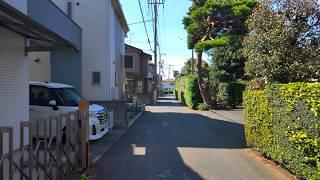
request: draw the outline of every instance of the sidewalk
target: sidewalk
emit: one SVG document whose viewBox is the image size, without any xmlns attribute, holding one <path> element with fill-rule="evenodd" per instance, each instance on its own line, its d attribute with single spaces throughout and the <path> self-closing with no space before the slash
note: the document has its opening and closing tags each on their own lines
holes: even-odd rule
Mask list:
<svg viewBox="0 0 320 180">
<path fill-rule="evenodd" d="M 241 109 L 233 109 L 229 110 L 212 110 L 211 113 L 213 113 L 227 119 L 234 121 L 238 123 L 242 123 L 242 125 L 244 121 L 243 110 Z"/>
</svg>

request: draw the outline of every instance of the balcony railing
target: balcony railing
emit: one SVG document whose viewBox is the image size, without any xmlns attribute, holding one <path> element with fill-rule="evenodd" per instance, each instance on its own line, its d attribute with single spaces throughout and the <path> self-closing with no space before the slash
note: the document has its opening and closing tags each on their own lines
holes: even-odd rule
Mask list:
<svg viewBox="0 0 320 180">
<path fill-rule="evenodd" d="M 81 45 L 82 29 L 72 20 L 58 7 L 50 0 L 28 0 L 27 7 L 27 14 L 34 20 L 54 33 L 58 35 L 65 40 L 72 44 L 75 48 L 79 50 L 81 49 Z"/>
</svg>

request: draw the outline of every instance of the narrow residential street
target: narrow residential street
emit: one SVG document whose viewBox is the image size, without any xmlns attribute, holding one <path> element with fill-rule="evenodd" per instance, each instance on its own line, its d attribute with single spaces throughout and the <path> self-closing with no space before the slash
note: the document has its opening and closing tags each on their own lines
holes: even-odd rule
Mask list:
<svg viewBox="0 0 320 180">
<path fill-rule="evenodd" d="M 133 180 L 168 179 L 182 180 L 197 179 L 283 179 L 283 178 L 259 161 L 249 156 L 245 147 L 244 130 L 239 110 L 235 112 L 239 118 L 234 117 L 231 120 L 232 112 L 227 112 L 225 117 L 211 112 L 204 112 L 202 113 L 191 110 L 181 105 L 170 96 L 169 97 L 160 99 L 157 106 L 152 106 L 147 108 L 147 112 L 143 115 L 97 163 L 96 168 L 97 179 L 114 179 L 121 180 L 129 179 Z"/>
</svg>

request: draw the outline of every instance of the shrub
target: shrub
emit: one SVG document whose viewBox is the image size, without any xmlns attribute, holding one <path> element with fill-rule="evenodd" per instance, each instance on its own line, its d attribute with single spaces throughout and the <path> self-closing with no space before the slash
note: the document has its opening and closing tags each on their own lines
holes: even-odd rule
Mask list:
<svg viewBox="0 0 320 180">
<path fill-rule="evenodd" d="M 202 103 L 202 99 L 198 85 L 198 80 L 196 76 L 194 75 L 189 75 L 185 77 L 184 83 L 185 87 L 184 92 L 185 101 L 186 105 L 194 109 L 198 106 L 199 103 Z"/>
<path fill-rule="evenodd" d="M 320 107 L 320 83 L 293 83 L 291 84 L 266 86 L 264 90 L 257 91 L 249 90 L 245 91 L 244 96 L 244 103 L 246 140 L 249 146 L 253 147 L 296 174 L 308 179 L 320 179 L 320 119 L 319 115 Z"/>
<path fill-rule="evenodd" d="M 182 77 L 178 77 L 177 79 L 176 77 L 176 82 L 174 90 L 175 92 L 176 99 L 183 103 L 185 103 L 184 90 L 184 82 L 185 80 L 184 79 L 186 78 Z"/>
<path fill-rule="evenodd" d="M 180 91 L 181 93 L 181 88 L 180 84 L 181 80 L 181 77 L 178 77 L 177 76 L 174 90 L 175 94 L 176 100 L 180 100 L 179 97 Z"/>
<path fill-rule="evenodd" d="M 227 108 L 229 104 L 229 83 L 225 82 L 226 83 L 219 83 L 218 86 L 217 90 L 217 94 L 216 99 L 217 97 L 217 101 L 223 108 Z"/>
<path fill-rule="evenodd" d="M 207 111 L 211 108 L 209 106 L 204 103 L 199 103 L 197 107 L 197 110 L 203 111 Z"/>
<path fill-rule="evenodd" d="M 236 82 L 231 82 L 229 86 L 229 105 L 232 107 L 240 106 L 242 105 L 243 97 L 243 93 L 245 89 L 246 85 L 247 84 L 243 81 L 238 81 Z"/>
<path fill-rule="evenodd" d="M 217 97 L 216 95 L 217 100 L 222 107 L 227 108 L 225 107 L 230 107 L 234 108 L 238 106 L 242 105 L 242 101 L 243 91 L 244 91 L 246 86 L 244 82 L 239 82 L 231 82 L 219 83 L 217 91 Z"/>
</svg>

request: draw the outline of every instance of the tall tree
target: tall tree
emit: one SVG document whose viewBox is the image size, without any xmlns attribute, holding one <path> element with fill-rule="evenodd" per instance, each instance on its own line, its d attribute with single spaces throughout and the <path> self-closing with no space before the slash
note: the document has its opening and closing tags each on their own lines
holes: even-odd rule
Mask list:
<svg viewBox="0 0 320 180">
<path fill-rule="evenodd" d="M 183 75 L 187 75 L 192 74 L 192 69 L 191 67 L 193 62 L 195 62 L 191 60 L 193 59 L 188 59 L 185 63 L 181 70 L 181 72 Z M 202 64 L 202 77 L 207 78 L 208 78 L 209 74 L 209 64 L 205 61 L 203 61 Z M 198 72 L 198 68 L 195 68 L 194 72 L 196 73 Z"/>
<path fill-rule="evenodd" d="M 193 2 L 187 14 L 183 19 L 183 23 L 188 34 L 188 48 L 196 50 L 197 64 L 198 72 L 197 70 L 198 80 L 198 84 L 204 103 L 208 105 L 210 104 L 210 100 L 205 83 L 203 79 L 202 72 L 202 55 L 204 51 L 207 51 L 215 47 L 223 46 L 228 45 L 230 41 L 234 36 L 243 35 L 245 31 L 244 23 L 246 19 L 251 13 L 253 7 L 255 6 L 256 2 L 255 0 L 192 0 Z"/>
<path fill-rule="evenodd" d="M 248 59 L 246 63 L 246 72 L 253 78 L 267 77 L 268 81 L 273 82 L 287 83 L 297 81 L 309 81 L 313 78 L 320 79 L 320 6 L 318 0 L 305 0 L 301 1 L 293 0 L 261 0 L 258 6 L 254 11 L 248 21 L 248 27 L 250 31 L 244 42 L 244 51 Z"/>
</svg>

